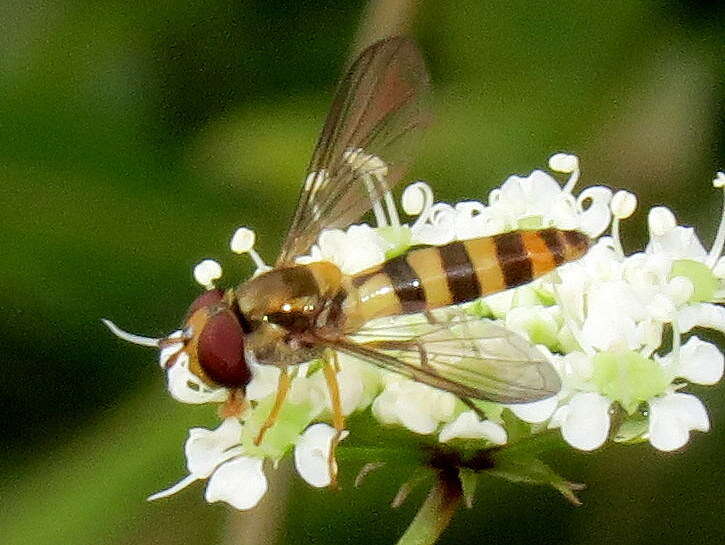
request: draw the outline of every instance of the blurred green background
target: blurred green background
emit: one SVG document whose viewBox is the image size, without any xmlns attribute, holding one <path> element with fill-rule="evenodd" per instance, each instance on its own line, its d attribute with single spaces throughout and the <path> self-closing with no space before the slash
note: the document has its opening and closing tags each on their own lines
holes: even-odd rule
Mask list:
<svg viewBox="0 0 725 545">
<path fill-rule="evenodd" d="M 190 268 L 203 257 L 217 257 L 225 266 L 225 280 L 235 282 L 249 274 L 251 264 L 228 254 L 228 238 L 239 224 L 257 229 L 261 255 L 271 261 L 284 232 L 308 158 L 356 34 L 370 32 L 369 18 L 406 2 L 270 1 L 162 2 L 5 0 L 0 6 L 0 308 L 4 406 L 0 490 L 0 540 L 14 544 L 64 543 L 77 544 L 394 543 L 410 520 L 423 491 L 396 512 L 387 507 L 399 484 L 394 475 L 372 476 L 361 489 L 312 490 L 282 467 L 276 472 L 271 492 L 255 511 L 240 516 L 221 505 L 206 505 L 201 485 L 150 505 L 143 498 L 185 475 L 182 447 L 190 425 L 215 425 L 213 408 L 183 406 L 168 398 L 154 352 L 119 342 L 98 321 L 108 316 L 130 330 L 159 337 L 173 329 L 197 291 Z M 434 84 L 435 120 L 411 177 L 428 180 L 441 200 L 481 199 L 508 175 L 543 167 L 551 153 L 568 150 L 581 156 L 583 185 L 599 183 L 636 190 L 643 206 L 671 203 L 683 223 L 695 225 L 706 245 L 711 243 L 721 210 L 720 195 L 709 186 L 716 170 L 723 168 L 723 7 L 718 2 L 545 2 L 418 2 L 411 29 L 427 55 Z M 589 484 L 582 507 L 574 508 L 552 491 L 484 480 L 476 507 L 459 513 L 441 543 L 723 543 L 725 394 L 721 387 L 693 389 L 708 405 L 714 431 L 696 435 L 684 453 L 661 454 L 646 446 L 614 448 L 591 454 L 565 453 L 554 464 L 566 477 Z M 644 212 L 624 225 L 626 246 L 633 249 L 645 239 Z"/>
</svg>

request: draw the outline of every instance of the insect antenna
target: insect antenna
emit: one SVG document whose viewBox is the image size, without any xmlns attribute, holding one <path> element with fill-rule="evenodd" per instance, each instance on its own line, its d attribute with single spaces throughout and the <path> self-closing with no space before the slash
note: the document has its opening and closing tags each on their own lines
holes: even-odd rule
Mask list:
<svg viewBox="0 0 725 545">
<path fill-rule="evenodd" d="M 111 321 L 106 319 L 102 319 L 103 324 L 117 337 L 134 344 L 150 347 L 159 348 L 163 339 L 146 337 L 130 333 L 123 330 Z"/>
</svg>

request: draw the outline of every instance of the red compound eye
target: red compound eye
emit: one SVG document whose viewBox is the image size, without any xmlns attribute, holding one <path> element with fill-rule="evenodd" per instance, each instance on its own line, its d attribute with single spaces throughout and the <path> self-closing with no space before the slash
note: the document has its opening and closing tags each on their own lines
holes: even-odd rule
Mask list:
<svg viewBox="0 0 725 545">
<path fill-rule="evenodd" d="M 209 378 L 218 384 L 231 388 L 247 386 L 251 378 L 250 370 L 244 357 L 244 333 L 237 318 L 231 310 L 223 309 L 210 315 L 206 321 L 199 336 L 197 346 L 197 356 L 199 364 Z"/>
<path fill-rule="evenodd" d="M 222 290 L 216 289 L 206 291 L 195 299 L 188 308 L 184 321 L 185 323 L 195 312 L 201 308 L 213 306 L 221 303 L 224 293 Z"/>
</svg>

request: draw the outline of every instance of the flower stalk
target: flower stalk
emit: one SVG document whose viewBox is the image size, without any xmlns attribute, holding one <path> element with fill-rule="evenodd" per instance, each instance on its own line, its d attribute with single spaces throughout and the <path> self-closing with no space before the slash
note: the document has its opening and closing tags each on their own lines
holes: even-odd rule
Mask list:
<svg viewBox="0 0 725 545">
<path fill-rule="evenodd" d="M 448 526 L 454 514 L 461 503 L 463 496 L 462 488 L 457 473 L 445 470 L 438 473 L 435 486 L 431 489 L 426 499 L 406 531 L 397 543 L 399 545 L 429 545 L 435 543 L 442 533 Z"/>
</svg>

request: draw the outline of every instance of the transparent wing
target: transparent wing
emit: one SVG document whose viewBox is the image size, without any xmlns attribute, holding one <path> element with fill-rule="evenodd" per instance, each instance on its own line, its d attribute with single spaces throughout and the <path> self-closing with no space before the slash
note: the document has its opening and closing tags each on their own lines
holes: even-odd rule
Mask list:
<svg viewBox="0 0 725 545">
<path fill-rule="evenodd" d="M 463 397 L 510 404 L 530 402 L 547 398 L 557 394 L 561 387 L 559 375 L 539 350 L 518 335 L 490 321 L 450 312 L 432 322 L 419 320 L 413 322 L 410 317 L 388 318 L 378 326 L 373 322 L 336 348 L 383 368 Z"/>
<path fill-rule="evenodd" d="M 290 264 L 296 256 L 306 253 L 323 229 L 344 227 L 358 220 L 400 180 L 411 159 L 412 145 L 425 121 L 423 100 L 429 85 L 428 76 L 423 59 L 416 45 L 410 39 L 395 37 L 377 42 L 362 52 L 340 84 L 311 160 L 292 223 L 276 265 Z"/>
</svg>

